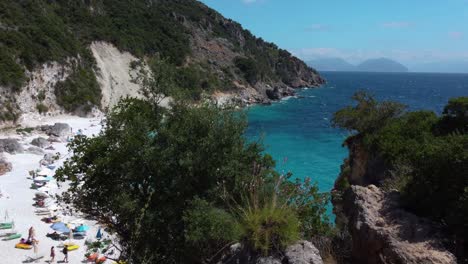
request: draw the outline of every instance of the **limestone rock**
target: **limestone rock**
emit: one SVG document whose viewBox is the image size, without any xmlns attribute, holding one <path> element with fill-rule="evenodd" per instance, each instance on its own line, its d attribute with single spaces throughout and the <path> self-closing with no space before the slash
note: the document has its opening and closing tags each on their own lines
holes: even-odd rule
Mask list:
<svg viewBox="0 0 468 264">
<path fill-rule="evenodd" d="M 71 135 L 71 128 L 68 124 L 64 123 L 56 123 L 53 125 L 48 125 L 40 126 L 39 129 L 40 130 L 44 132 L 49 136 L 52 136 L 62 138 L 66 137 L 70 135 Z"/>
<path fill-rule="evenodd" d="M 54 163 L 56 159 L 55 158 L 54 154 L 50 153 L 46 153 L 43 158 L 43 159 L 40 160 L 40 164 L 44 166 L 50 165 Z"/>
<path fill-rule="evenodd" d="M 23 148 L 21 144 L 18 141 L 18 140 L 11 138 L 8 138 L 4 139 L 0 139 L 0 152 L 6 152 L 12 154 L 14 154 L 23 152 Z"/>
<path fill-rule="evenodd" d="M 289 264 L 323 264 L 323 261 L 320 255 L 319 251 L 311 242 L 307 241 L 300 241 L 295 244 L 290 246 L 286 250 L 285 255 L 287 259 Z"/>
<path fill-rule="evenodd" d="M 29 147 L 26 151 L 29 153 L 39 155 L 43 155 L 44 153 L 44 152 L 40 147 L 33 146 Z"/>
<path fill-rule="evenodd" d="M 42 137 L 37 137 L 39 138 L 36 138 L 31 141 L 31 145 L 36 146 L 42 148 L 48 147 L 47 146 L 49 145 L 49 141 L 46 141 L 48 140 Z"/>
<path fill-rule="evenodd" d="M 373 184 L 366 187 L 360 186 L 351 186 L 344 195 L 343 208 L 344 212 L 347 217 L 349 231 L 352 237 L 352 257 L 356 263 L 428 263 L 451 264 L 457 263 L 455 256 L 442 246 L 445 239 L 439 231 L 439 227 L 430 221 L 403 210 L 399 204 L 399 194 L 395 192 L 386 194 Z"/>
<path fill-rule="evenodd" d="M 0 155 L 0 176 L 5 174 L 6 173 L 11 171 L 12 169 L 12 164 L 6 160 L 6 158 L 2 155 Z"/>
</svg>

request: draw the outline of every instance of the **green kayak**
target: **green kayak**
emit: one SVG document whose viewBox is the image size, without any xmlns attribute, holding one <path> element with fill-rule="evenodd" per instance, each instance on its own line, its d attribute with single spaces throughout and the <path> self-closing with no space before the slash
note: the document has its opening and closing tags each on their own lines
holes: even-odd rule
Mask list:
<svg viewBox="0 0 468 264">
<path fill-rule="evenodd" d="M 17 233 L 18 234 L 12 234 L 8 236 L 3 239 L 5 241 L 16 239 L 21 238 L 21 234 Z"/>
<path fill-rule="evenodd" d="M 0 224 L 0 229 L 9 229 L 13 228 L 13 223 L 4 223 Z"/>
</svg>

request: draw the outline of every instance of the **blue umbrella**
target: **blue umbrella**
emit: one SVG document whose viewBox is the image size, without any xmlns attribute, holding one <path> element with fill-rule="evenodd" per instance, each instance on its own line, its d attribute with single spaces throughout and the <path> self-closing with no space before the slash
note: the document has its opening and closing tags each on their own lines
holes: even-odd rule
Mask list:
<svg viewBox="0 0 468 264">
<path fill-rule="evenodd" d="M 69 233 L 70 231 L 70 229 L 62 222 L 58 222 L 56 223 L 55 223 L 50 226 L 53 230 L 63 233 Z"/>
<path fill-rule="evenodd" d="M 102 238 L 102 235 L 101 228 L 99 228 L 97 233 L 96 237 L 98 240 Z"/>
<path fill-rule="evenodd" d="M 89 228 L 89 227 L 85 225 L 81 225 L 75 228 L 76 233 L 77 232 L 84 232 L 88 230 Z"/>
</svg>

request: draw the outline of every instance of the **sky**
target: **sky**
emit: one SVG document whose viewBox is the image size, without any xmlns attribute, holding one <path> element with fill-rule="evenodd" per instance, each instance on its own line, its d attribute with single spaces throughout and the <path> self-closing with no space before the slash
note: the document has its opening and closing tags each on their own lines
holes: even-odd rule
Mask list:
<svg viewBox="0 0 468 264">
<path fill-rule="evenodd" d="M 358 63 L 368 58 L 389 57 L 409 66 L 442 61 L 446 62 L 463 61 L 468 62 L 468 0 L 301 0 L 200 0 L 227 17 L 239 22 L 257 36 L 272 42 L 305 60 L 327 57 L 341 57 L 352 63 Z"/>
</svg>

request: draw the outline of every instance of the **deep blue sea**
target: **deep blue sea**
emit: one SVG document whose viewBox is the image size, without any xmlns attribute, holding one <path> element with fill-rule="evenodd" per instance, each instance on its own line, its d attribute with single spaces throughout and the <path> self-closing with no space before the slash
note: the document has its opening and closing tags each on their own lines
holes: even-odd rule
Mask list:
<svg viewBox="0 0 468 264">
<path fill-rule="evenodd" d="M 298 96 L 281 101 L 270 106 L 254 106 L 247 109 L 249 125 L 247 133 L 248 138 L 252 140 L 262 139 L 267 151 L 275 158 L 279 171 L 291 171 L 295 177 L 303 178 L 308 177 L 317 182 L 321 191 L 326 192 L 330 191 L 338 174 L 343 160 L 347 155 L 347 149 L 342 147 L 342 142 L 348 136 L 347 132 L 331 127 L 330 121 L 334 112 L 352 103 L 350 98 L 357 90 L 366 90 L 373 94 L 379 99 L 392 100 L 407 104 L 410 110 L 421 109 L 433 110 L 440 113 L 450 97 L 468 96 L 468 74 L 434 74 L 412 73 L 360 73 L 326 72 L 321 75 L 327 80 L 327 84 L 319 88 L 305 89 L 298 92 Z"/>
</svg>

